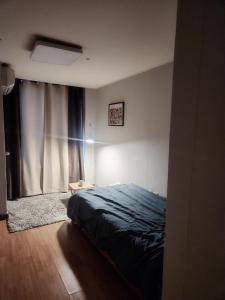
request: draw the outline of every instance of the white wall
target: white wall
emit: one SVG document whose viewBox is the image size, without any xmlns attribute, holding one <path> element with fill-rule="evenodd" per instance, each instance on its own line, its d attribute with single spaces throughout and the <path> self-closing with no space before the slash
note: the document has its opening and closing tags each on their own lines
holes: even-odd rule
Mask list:
<svg viewBox="0 0 225 300">
<path fill-rule="evenodd" d="M 85 139 L 87 140 L 89 139 L 94 140 L 95 138 L 96 116 L 96 90 L 92 89 L 85 89 Z M 85 143 L 85 152 L 84 161 L 85 175 L 85 179 L 86 181 L 91 183 L 95 183 L 95 149 L 94 144 Z"/>
<path fill-rule="evenodd" d="M 151 190 L 158 192 L 166 196 L 167 186 L 168 158 L 171 99 L 172 75 L 173 64 L 169 63 L 138 75 L 129 78 L 107 86 L 97 90 L 96 113 L 96 141 L 106 143 L 104 144 L 96 144 L 95 179 L 97 185 L 106 185 L 118 182 L 124 183 L 128 183 L 132 182 Z M 112 127 L 108 126 L 108 104 L 120 100 L 125 101 L 125 127 Z"/>
<path fill-rule="evenodd" d="M 6 182 L 5 163 L 5 157 L 4 132 L 4 126 L 3 107 L 3 98 L 1 88 L 1 81 L 0 83 L 0 216 L 6 214 Z M 0 66 L 0 75 L 1 73 L 1 64 Z"/>
</svg>

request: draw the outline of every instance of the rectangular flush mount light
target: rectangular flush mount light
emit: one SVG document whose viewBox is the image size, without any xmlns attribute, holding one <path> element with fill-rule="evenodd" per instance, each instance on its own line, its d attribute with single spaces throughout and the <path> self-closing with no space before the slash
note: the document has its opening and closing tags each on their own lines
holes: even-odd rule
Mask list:
<svg viewBox="0 0 225 300">
<path fill-rule="evenodd" d="M 43 41 L 37 41 L 34 46 L 31 56 L 31 60 L 44 63 L 62 65 L 70 65 L 78 59 L 82 53 L 82 48 L 77 46 L 69 46 L 61 44 Z"/>
</svg>

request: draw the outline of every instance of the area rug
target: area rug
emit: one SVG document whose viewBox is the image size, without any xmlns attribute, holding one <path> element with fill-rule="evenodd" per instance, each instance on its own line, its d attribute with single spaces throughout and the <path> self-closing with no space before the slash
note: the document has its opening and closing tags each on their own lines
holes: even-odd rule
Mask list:
<svg viewBox="0 0 225 300">
<path fill-rule="evenodd" d="M 13 232 L 20 231 L 49 224 L 54 223 L 68 219 L 67 214 L 67 204 L 71 194 L 70 192 L 66 193 L 56 193 L 34 196 L 29 197 L 21 198 L 15 201 L 7 201 L 8 217 L 8 228 L 9 232 Z"/>
</svg>

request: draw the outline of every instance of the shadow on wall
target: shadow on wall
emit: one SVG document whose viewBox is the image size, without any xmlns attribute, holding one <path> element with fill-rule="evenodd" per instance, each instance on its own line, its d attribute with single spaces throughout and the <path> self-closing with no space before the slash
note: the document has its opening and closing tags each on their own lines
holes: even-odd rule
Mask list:
<svg viewBox="0 0 225 300">
<path fill-rule="evenodd" d="M 79 228 L 71 223 L 64 222 L 60 228 L 59 228 L 57 237 L 62 250 L 67 262 L 75 277 L 79 282 L 80 288 L 85 295 L 84 299 L 88 300 L 107 299 L 107 300 L 138 299 L 137 296 L 132 293 L 124 280 L 123 280 L 109 263 L 96 249 L 84 235 Z"/>
</svg>

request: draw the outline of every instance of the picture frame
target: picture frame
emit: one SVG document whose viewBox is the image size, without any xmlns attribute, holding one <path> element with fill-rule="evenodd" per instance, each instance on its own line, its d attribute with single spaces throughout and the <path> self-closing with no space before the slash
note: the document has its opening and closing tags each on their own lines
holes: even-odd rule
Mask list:
<svg viewBox="0 0 225 300">
<path fill-rule="evenodd" d="M 114 102 L 109 104 L 108 109 L 108 126 L 124 126 L 124 118 L 125 102 L 123 101 L 119 101 L 121 102 Z"/>
</svg>

